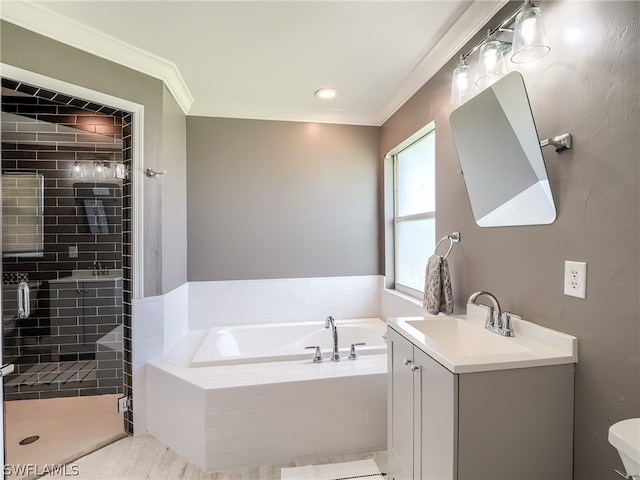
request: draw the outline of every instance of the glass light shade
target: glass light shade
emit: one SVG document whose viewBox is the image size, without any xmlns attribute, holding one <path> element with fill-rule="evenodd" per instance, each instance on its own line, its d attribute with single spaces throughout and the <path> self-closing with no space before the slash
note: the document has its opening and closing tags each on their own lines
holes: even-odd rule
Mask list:
<svg viewBox="0 0 640 480">
<path fill-rule="evenodd" d="M 451 88 L 450 103 L 453 105 L 461 105 L 464 101 L 471 93 L 470 66 L 465 63 L 462 59 L 460 63 L 454 70 Z"/>
<path fill-rule="evenodd" d="M 500 41 L 489 39 L 480 47 L 480 55 L 478 67 L 478 74 L 475 83 L 478 86 L 483 88 L 491 85 L 506 74 L 506 67 L 503 54 L 503 47 Z"/>
<path fill-rule="evenodd" d="M 73 164 L 72 169 L 72 177 L 75 178 L 82 178 L 85 176 L 84 173 L 84 169 L 81 163 L 77 161 L 76 160 Z"/>
<path fill-rule="evenodd" d="M 524 63 L 536 60 L 544 56 L 550 52 L 542 19 L 540 9 L 532 5 L 527 2 L 521 12 L 516 16 L 513 39 L 511 61 L 515 63 Z"/>
</svg>

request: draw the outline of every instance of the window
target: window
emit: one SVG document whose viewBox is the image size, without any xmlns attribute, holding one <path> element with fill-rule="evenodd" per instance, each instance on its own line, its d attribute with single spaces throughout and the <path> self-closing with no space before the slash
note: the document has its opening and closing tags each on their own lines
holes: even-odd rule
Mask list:
<svg viewBox="0 0 640 480">
<path fill-rule="evenodd" d="M 435 132 L 432 125 L 428 132 L 409 145 L 392 155 L 394 170 L 394 256 L 395 288 L 416 295 L 423 291 L 426 262 L 435 248 Z"/>
</svg>

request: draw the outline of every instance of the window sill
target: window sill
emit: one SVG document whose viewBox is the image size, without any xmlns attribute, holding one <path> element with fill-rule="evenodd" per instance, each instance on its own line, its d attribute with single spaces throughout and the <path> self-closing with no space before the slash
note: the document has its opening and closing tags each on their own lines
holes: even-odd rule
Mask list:
<svg viewBox="0 0 640 480">
<path fill-rule="evenodd" d="M 416 297 L 400 291 L 395 289 L 386 289 L 385 287 L 384 291 L 389 294 L 409 302 L 421 308 L 422 308 L 423 304 L 423 300 Z"/>
</svg>

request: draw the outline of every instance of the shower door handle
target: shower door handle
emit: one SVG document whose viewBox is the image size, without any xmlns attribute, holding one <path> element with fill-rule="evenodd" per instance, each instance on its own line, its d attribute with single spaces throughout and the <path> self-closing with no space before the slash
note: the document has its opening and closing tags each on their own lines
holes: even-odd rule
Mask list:
<svg viewBox="0 0 640 480">
<path fill-rule="evenodd" d="M 20 282 L 17 289 L 18 309 L 18 317 L 22 319 L 27 319 L 30 315 L 30 308 L 29 287 L 27 282 Z"/>
<path fill-rule="evenodd" d="M 0 377 L 2 377 L 6 376 L 10 374 L 14 371 L 14 364 L 4 364 L 0 369 Z"/>
</svg>

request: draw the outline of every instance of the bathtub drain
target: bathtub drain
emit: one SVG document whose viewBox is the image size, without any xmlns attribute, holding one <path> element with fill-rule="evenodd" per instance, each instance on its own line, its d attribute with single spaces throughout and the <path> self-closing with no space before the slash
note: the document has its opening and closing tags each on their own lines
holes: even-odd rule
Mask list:
<svg viewBox="0 0 640 480">
<path fill-rule="evenodd" d="M 39 439 L 40 437 L 36 435 L 32 436 L 30 436 L 26 438 L 25 438 L 18 443 L 21 445 L 27 445 L 33 443 Z"/>
</svg>

